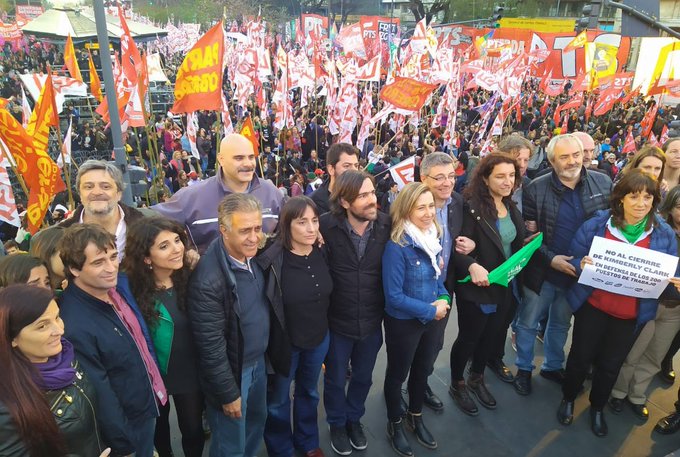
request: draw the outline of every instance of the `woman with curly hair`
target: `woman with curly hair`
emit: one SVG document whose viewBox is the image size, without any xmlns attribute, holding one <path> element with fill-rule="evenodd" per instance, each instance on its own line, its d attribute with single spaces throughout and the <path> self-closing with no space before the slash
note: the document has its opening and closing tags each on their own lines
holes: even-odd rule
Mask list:
<svg viewBox="0 0 680 457">
<path fill-rule="evenodd" d="M 203 396 L 199 385 L 194 342 L 186 312 L 186 291 L 190 268 L 186 255 L 187 238 L 183 228 L 175 222 L 162 217 L 153 217 L 137 222 L 128 229 L 125 257 L 122 267 L 128 278 L 131 291 L 149 328 L 163 379 L 169 395 L 172 395 L 182 436 L 182 445 L 185 457 L 201 457 L 204 445 L 204 436 L 202 426 Z M 160 457 L 172 457 L 172 452 L 170 440 L 169 417 L 170 408 L 169 402 L 164 406 L 159 406 L 160 416 L 157 421 L 154 443 Z"/>
</svg>

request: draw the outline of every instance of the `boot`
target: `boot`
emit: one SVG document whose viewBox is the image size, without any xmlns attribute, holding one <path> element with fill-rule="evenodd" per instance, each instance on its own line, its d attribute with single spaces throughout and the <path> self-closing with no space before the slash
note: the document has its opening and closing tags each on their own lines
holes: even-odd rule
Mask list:
<svg viewBox="0 0 680 457">
<path fill-rule="evenodd" d="M 413 452 L 404 433 L 403 425 L 403 421 L 401 418 L 395 422 L 389 421 L 387 432 L 390 439 L 390 444 L 396 453 L 404 457 L 413 457 Z"/>
<path fill-rule="evenodd" d="M 518 370 L 513 383 L 514 387 L 518 394 L 525 396 L 530 394 L 532 390 L 531 380 L 532 372 L 523 370 Z"/>
<path fill-rule="evenodd" d="M 471 372 L 467 382 L 467 386 L 470 391 L 485 408 L 489 409 L 495 409 L 497 405 L 496 400 L 486 387 L 482 374 Z"/>
<path fill-rule="evenodd" d="M 558 421 L 563 425 L 571 425 L 573 421 L 574 401 L 569 401 L 563 398 L 558 409 L 557 414 Z"/>
<path fill-rule="evenodd" d="M 464 380 L 451 385 L 449 393 L 456 403 L 457 406 L 466 414 L 472 416 L 478 415 L 479 411 L 474 401 L 471 397 Z"/>
<path fill-rule="evenodd" d="M 422 414 L 416 414 L 408 412 L 406 416 L 406 425 L 416 436 L 419 443 L 429 449 L 436 449 L 438 445 L 434 438 L 426 427 L 423 421 Z"/>
<path fill-rule="evenodd" d="M 591 407 L 590 411 L 591 423 L 591 429 L 595 435 L 599 437 L 605 437 L 608 433 L 608 427 L 606 422 L 604 416 L 603 410 L 596 410 Z"/>
</svg>

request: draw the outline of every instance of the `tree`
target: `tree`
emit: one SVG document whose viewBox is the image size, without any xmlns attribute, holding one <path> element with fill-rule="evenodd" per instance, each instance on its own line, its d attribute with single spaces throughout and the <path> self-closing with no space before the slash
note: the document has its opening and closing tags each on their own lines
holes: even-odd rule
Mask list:
<svg viewBox="0 0 680 457">
<path fill-rule="evenodd" d="M 438 13 L 442 12 L 446 15 L 451 7 L 451 0 L 435 0 L 427 10 L 422 0 L 409 0 L 409 8 L 413 14 L 416 22 L 417 22 L 425 18 L 428 24 Z"/>
</svg>

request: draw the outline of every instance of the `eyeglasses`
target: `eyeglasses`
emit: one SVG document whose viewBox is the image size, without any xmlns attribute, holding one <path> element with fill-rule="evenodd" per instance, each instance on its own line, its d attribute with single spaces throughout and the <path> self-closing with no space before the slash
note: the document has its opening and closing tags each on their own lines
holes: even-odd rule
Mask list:
<svg viewBox="0 0 680 457">
<path fill-rule="evenodd" d="M 445 181 L 455 182 L 456 178 L 456 174 L 454 172 L 453 174 L 445 175 L 430 176 L 428 175 L 427 177 L 433 180 L 437 183 L 440 184 L 444 182 Z"/>
<path fill-rule="evenodd" d="M 376 195 L 376 191 L 374 190 L 366 192 L 362 193 L 359 193 L 356 198 L 362 200 L 367 198 L 371 196 L 375 196 Z"/>
</svg>

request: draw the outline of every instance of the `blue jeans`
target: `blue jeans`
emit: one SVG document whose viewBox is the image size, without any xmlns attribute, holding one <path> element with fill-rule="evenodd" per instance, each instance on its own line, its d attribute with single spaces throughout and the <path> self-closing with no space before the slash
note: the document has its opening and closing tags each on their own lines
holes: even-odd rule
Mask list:
<svg viewBox="0 0 680 457">
<path fill-rule="evenodd" d="M 216 409 L 210 404 L 207 408 L 207 415 L 212 433 L 209 455 L 211 457 L 256 457 L 262 440 L 267 414 L 266 396 L 267 390 L 267 379 L 264 356 L 257 363 L 242 369 L 241 382 L 241 409 L 242 417 L 238 419 L 231 418 L 225 415 L 221 409 Z"/>
<path fill-rule="evenodd" d="M 566 290 L 558 287 L 545 280 L 538 295 L 524 286 L 524 300 L 520 303 L 518 312 L 516 337 L 517 355 L 516 364 L 519 370 L 532 371 L 535 367 L 533 363 L 535 341 L 539 322 L 547 316 L 548 319 L 544 337 L 544 360 L 541 370 L 552 371 L 563 369 L 565 360 L 564 349 L 571 323 L 572 311 L 566 299 Z"/>
<path fill-rule="evenodd" d="M 146 417 L 135 420 L 129 420 L 129 428 L 132 432 L 132 436 L 130 438 L 134 445 L 135 449 L 134 457 L 152 457 L 154 450 L 154 438 L 156 421 L 156 417 L 150 418 Z"/>
<path fill-rule="evenodd" d="M 268 415 L 264 434 L 264 438 L 269 457 L 289 457 L 293 455 L 296 448 L 304 453 L 319 448 L 319 441 L 317 415 L 317 409 L 319 401 L 318 382 L 322 364 L 328 351 L 329 343 L 328 333 L 324 339 L 316 348 L 308 349 L 292 348 L 290 372 L 288 376 L 275 375 L 268 397 Z M 295 381 L 293 411 L 293 431 L 291 431 L 291 407 L 290 388 L 293 381 Z"/>
<path fill-rule="evenodd" d="M 354 340 L 331 331 L 329 349 L 326 361 L 326 369 L 324 379 L 324 405 L 326 412 L 328 424 L 332 426 L 345 426 L 347 422 L 358 423 L 365 413 L 365 402 L 372 384 L 372 374 L 378 353 L 383 343 L 382 327 L 375 332 L 359 340 Z M 348 364 L 351 364 L 351 377 L 346 391 Z"/>
</svg>

